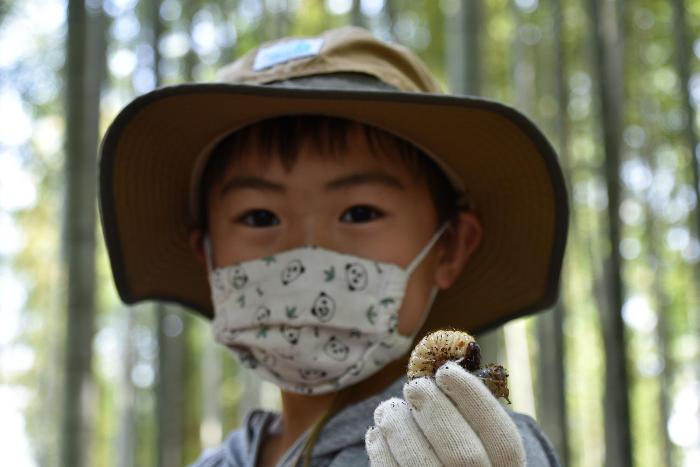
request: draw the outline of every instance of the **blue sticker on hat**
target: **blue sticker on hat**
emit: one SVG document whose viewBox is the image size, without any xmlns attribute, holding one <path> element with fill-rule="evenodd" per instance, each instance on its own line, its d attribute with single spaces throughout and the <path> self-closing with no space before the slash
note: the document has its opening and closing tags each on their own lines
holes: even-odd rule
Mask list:
<svg viewBox="0 0 700 467">
<path fill-rule="evenodd" d="M 253 66 L 253 71 L 258 71 L 283 63 L 293 60 L 318 55 L 323 43 L 323 38 L 298 38 L 261 48 L 257 54 Z"/>
</svg>

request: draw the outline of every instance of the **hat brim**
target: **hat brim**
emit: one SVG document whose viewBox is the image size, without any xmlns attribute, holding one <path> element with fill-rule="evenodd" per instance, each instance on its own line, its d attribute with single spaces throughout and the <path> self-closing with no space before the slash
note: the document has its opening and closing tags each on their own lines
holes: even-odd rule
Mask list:
<svg viewBox="0 0 700 467">
<path fill-rule="evenodd" d="M 114 278 L 119 295 L 126 304 L 152 299 L 179 303 L 211 318 L 213 314 L 205 266 L 193 254 L 188 241 L 193 224 L 188 207 L 191 176 L 198 155 L 214 140 L 231 131 L 260 120 L 283 115 L 317 114 L 348 118 L 382 128 L 413 142 L 433 157 L 467 188 L 483 225 L 483 240 L 454 286 L 438 295 L 425 328 L 457 327 L 476 333 L 552 305 L 558 296 L 559 280 L 568 227 L 568 203 L 564 180 L 552 146 L 534 124 L 522 114 L 505 105 L 483 99 L 419 93 L 299 89 L 217 83 L 213 84 L 186 84 L 159 89 L 134 100 L 115 119 L 102 142 L 100 166 L 100 212 Z"/>
</svg>

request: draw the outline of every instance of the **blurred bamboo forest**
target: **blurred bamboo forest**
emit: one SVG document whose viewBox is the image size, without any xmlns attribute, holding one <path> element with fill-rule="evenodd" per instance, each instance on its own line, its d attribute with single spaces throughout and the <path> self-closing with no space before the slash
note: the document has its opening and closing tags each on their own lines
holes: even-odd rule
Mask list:
<svg viewBox="0 0 700 467">
<path fill-rule="evenodd" d="M 572 221 L 559 305 L 540 316 L 520 319 L 482 337 L 490 356 L 510 368 L 513 409 L 533 415 L 548 433 L 566 466 L 700 466 L 700 196 L 697 104 L 700 100 L 700 0 L 687 0 L 175 0 L 5 0 L 0 2 L 0 431 L 4 466 L 175 466 L 190 463 L 205 449 L 218 445 L 252 406 L 277 407 L 276 389 L 249 376 L 212 340 L 207 323 L 177 307 L 149 304 L 126 308 L 116 297 L 96 215 L 96 150 L 99 139 L 117 112 L 135 96 L 165 84 L 215 79 L 215 70 L 264 40 L 291 34 L 316 34 L 327 28 L 350 23 L 365 26 L 386 40 L 397 40 L 417 51 L 451 92 L 479 95 L 515 106 L 536 121 L 557 148 L 570 186 Z"/>
</svg>

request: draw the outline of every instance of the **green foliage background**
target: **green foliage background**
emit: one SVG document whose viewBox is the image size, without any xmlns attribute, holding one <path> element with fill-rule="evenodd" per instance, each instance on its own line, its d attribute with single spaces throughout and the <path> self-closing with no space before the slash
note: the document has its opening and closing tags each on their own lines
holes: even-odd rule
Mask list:
<svg viewBox="0 0 700 467">
<path fill-rule="evenodd" d="M 624 119 L 621 205 L 623 272 L 627 299 L 624 311 L 635 466 L 696 465 L 700 458 L 700 395 L 698 355 L 700 242 L 694 225 L 699 206 L 692 189 L 693 152 L 684 134 L 688 126 L 697 131 L 699 121 L 689 121 L 680 90 L 689 85 L 694 107 L 700 99 L 700 1 L 684 1 L 692 46 L 690 83 L 681 82 L 675 64 L 674 19 L 670 1 L 640 0 L 624 3 Z M 0 413 L 22 413 L 22 424 L 0 418 L 0 432 L 22 430 L 30 446 L 21 465 L 58 465 L 66 283 L 61 263 L 64 179 L 62 142 L 64 127 L 65 4 L 59 0 L 10 0 L 0 4 L 0 123 L 0 192 L 0 314 L 8 330 L 0 334 L 0 392 L 7 402 Z M 602 166 L 604 157 L 591 55 L 591 30 L 584 0 L 563 0 L 562 36 L 554 37 L 554 0 L 484 0 L 482 24 L 482 95 L 517 107 L 531 117 L 557 146 L 559 118 L 566 120 L 569 130 L 564 164 L 571 194 L 572 224 L 563 276 L 567 424 L 559 429 L 566 431 L 572 467 L 602 466 L 606 447 L 603 426 L 604 352 L 599 318 L 601 265 L 609 250 L 605 228 L 606 191 Z M 155 417 L 158 358 L 155 305 L 123 306 L 116 297 L 103 244 L 98 242 L 98 294 L 94 368 L 96 405 L 89 449 L 93 466 L 156 465 L 158 428 Z M 214 79 L 216 69 L 265 40 L 289 34 L 311 35 L 351 21 L 350 0 L 166 0 L 157 7 L 163 30 L 159 44 L 162 84 Z M 213 345 L 207 323 L 183 310 L 167 309 L 181 325 L 187 356 L 181 383 L 185 388 L 182 463 L 194 460 L 205 446 L 239 425 L 246 410 L 256 403 L 272 408 L 278 403 L 271 388 L 255 384 L 228 355 Z M 130 99 L 153 88 L 153 2 L 125 0 L 88 1 L 91 12 L 104 11 L 108 26 L 107 77 L 101 97 L 101 132 Z M 459 8 L 459 0 L 363 1 L 363 24 L 385 39 L 397 40 L 416 50 L 449 90 L 447 38 L 449 17 Z M 514 399 L 514 409 L 539 414 L 548 409 L 537 397 L 538 343 L 533 316 L 507 325 L 525 333 L 533 377 L 528 380 L 513 367 L 515 380 L 530 382 Z M 564 45 L 568 107 L 560 110 L 555 94 L 555 43 Z M 132 436 L 134 456 L 121 462 L 124 436 Z M 20 202 L 16 200 L 18 182 L 29 183 L 33 191 Z M 24 137 L 16 137 L 16 121 L 26 118 L 31 126 Z M 204 417 L 204 405 L 216 398 L 216 418 Z M 205 368 L 204 359 L 213 359 L 216 371 Z M 499 354 L 507 361 L 508 341 Z M 213 380 L 216 394 L 207 393 Z"/>
</svg>

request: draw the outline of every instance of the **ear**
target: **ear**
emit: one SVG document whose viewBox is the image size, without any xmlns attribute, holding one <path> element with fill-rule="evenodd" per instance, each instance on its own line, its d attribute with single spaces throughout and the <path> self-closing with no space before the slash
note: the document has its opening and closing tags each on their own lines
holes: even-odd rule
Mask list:
<svg viewBox="0 0 700 467">
<path fill-rule="evenodd" d="M 189 240 L 190 247 L 197 258 L 201 263 L 205 265 L 206 263 L 204 247 L 204 235 L 201 229 L 197 228 L 193 228 L 190 233 Z"/>
<path fill-rule="evenodd" d="M 435 273 L 435 285 L 441 289 L 447 289 L 455 282 L 467 264 L 470 258 L 480 244 L 482 236 L 482 225 L 475 213 L 467 211 L 460 211 L 447 229 L 443 238 L 440 242 L 441 246 L 437 267 Z"/>
</svg>

